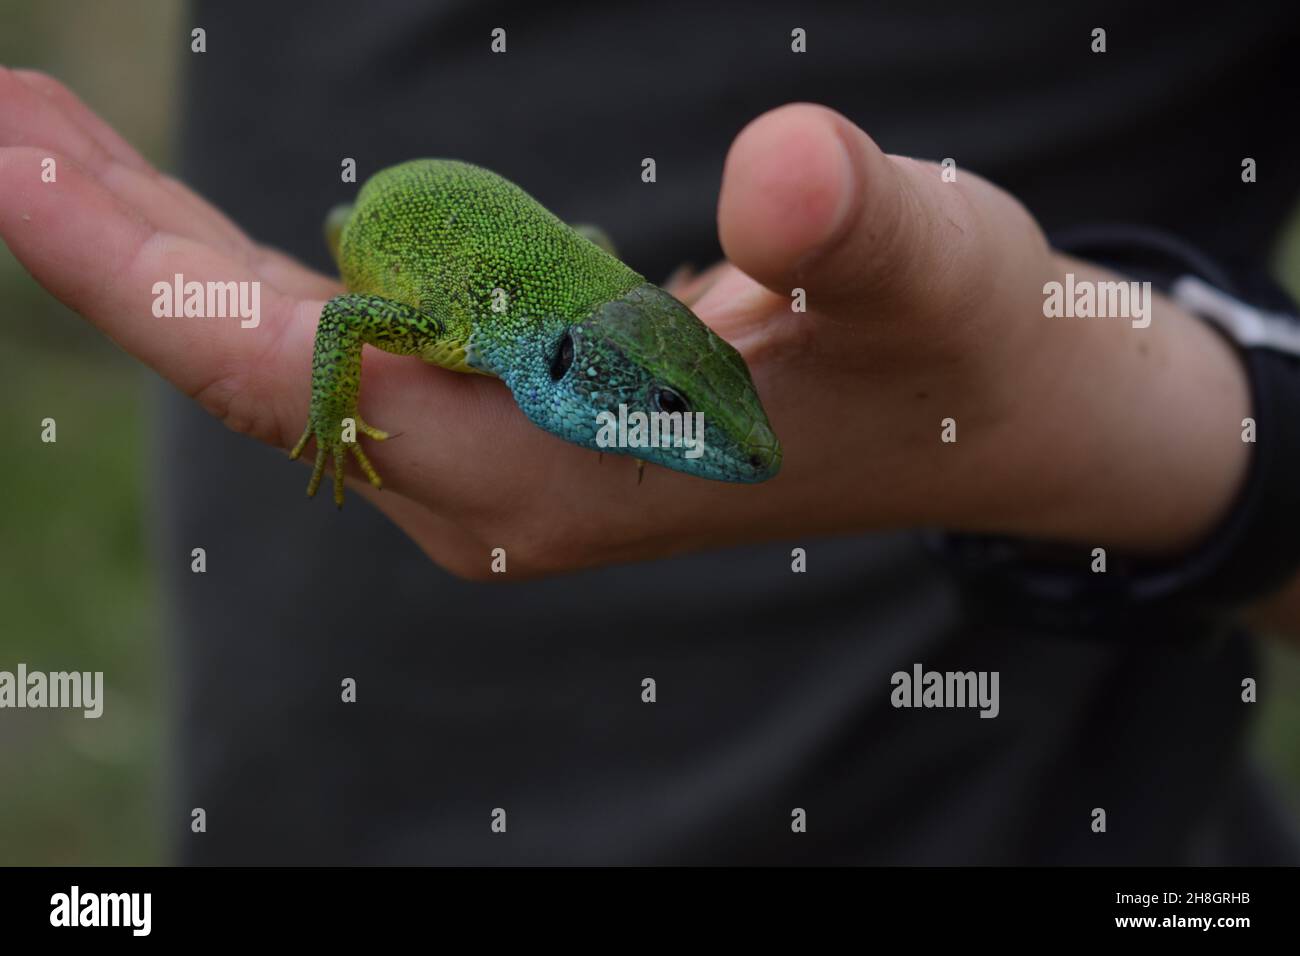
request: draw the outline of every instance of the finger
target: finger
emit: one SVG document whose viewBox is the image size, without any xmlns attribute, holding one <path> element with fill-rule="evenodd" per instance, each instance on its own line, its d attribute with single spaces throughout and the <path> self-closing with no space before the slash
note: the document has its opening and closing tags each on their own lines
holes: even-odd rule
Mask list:
<svg viewBox="0 0 1300 956">
<path fill-rule="evenodd" d="M 665 286 L 666 290 L 688 306 L 692 306 L 700 300 L 727 270 L 728 266 L 725 260 L 714 264 L 702 272 L 689 272 L 682 275 L 670 286 Z"/>
<path fill-rule="evenodd" d="M 697 273 L 693 265 L 689 263 L 680 263 L 660 285 L 663 289 L 676 297 L 680 298 L 680 291 L 691 282 Z"/>
<path fill-rule="evenodd" d="M 258 245 L 254 247 L 252 266 L 262 279 L 287 295 L 295 298 L 318 299 L 329 299 L 344 291 L 340 282 L 306 267 L 297 260 L 271 247 Z"/>
<path fill-rule="evenodd" d="M 174 181 L 159 173 L 133 151 L 123 154 L 121 146 L 111 150 L 103 145 L 105 124 L 97 120 L 89 130 L 80 120 L 91 112 L 51 78 L 38 75 L 34 77 L 0 68 L 0 145 L 40 146 L 74 160 L 86 171 L 163 230 L 207 242 L 232 255 L 249 258 L 255 253 L 251 242 L 229 220 Z M 72 102 L 79 104 L 71 115 L 62 107 Z"/>
<path fill-rule="evenodd" d="M 187 281 L 258 282 L 258 276 L 243 262 L 186 237 L 167 234 L 92 178 L 76 163 L 45 148 L 0 148 L 0 234 L 15 256 L 45 288 L 191 396 L 198 396 L 218 379 L 262 356 L 293 304 L 273 288 L 259 287 L 261 322 L 246 329 L 237 318 L 161 318 L 154 316 L 155 282 L 170 282 L 177 272 Z M 41 175 L 43 159 L 54 154 L 60 171 L 56 182 L 43 182 Z"/>
<path fill-rule="evenodd" d="M 808 353 L 810 347 L 809 336 L 794 324 L 783 326 L 780 335 L 774 335 L 766 322 L 756 322 L 754 317 L 776 315 L 789 312 L 789 297 L 777 295 L 745 273 L 727 263 L 723 263 L 723 268 L 710 271 L 715 274 L 687 302 L 694 313 L 730 344 L 741 352 L 753 369 L 772 358 L 788 359 L 797 354 Z"/>
<path fill-rule="evenodd" d="M 810 309 L 849 311 L 856 316 L 879 314 L 921 301 L 938 313 L 961 302 L 964 284 L 980 281 L 988 263 L 981 242 L 979 217 L 964 187 L 941 181 L 938 167 L 885 155 L 865 133 L 835 112 L 819 106 L 800 104 L 779 108 L 756 119 L 739 134 L 727 157 L 719 205 L 719 237 L 730 261 L 778 294 L 789 295 L 795 287 L 805 288 Z"/>
<path fill-rule="evenodd" d="M 23 70 L 8 71 L 0 66 L 0 145 L 37 145 L 73 158 L 105 187 L 137 210 L 160 230 L 204 242 L 248 263 L 265 280 L 289 295 L 304 297 L 329 297 L 337 292 L 337 284 L 282 254 L 256 245 L 226 216 L 175 179 L 157 171 L 78 98 L 57 81 L 39 72 Z"/>
<path fill-rule="evenodd" d="M 122 137 L 64 85 L 52 77 L 38 71 L 23 69 L 14 69 L 12 75 L 30 89 L 42 96 L 56 109 L 67 117 L 97 144 L 104 153 L 126 166 L 145 172 L 153 171 L 151 165 Z M 61 146 L 63 152 L 72 153 L 70 149 Z M 56 148 L 60 144 L 49 143 Z M 0 66 L 0 75 L 5 71 Z"/>
</svg>

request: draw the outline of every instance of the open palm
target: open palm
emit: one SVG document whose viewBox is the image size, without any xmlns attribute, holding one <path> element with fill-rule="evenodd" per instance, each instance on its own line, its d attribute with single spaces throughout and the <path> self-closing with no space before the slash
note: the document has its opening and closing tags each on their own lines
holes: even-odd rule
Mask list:
<svg viewBox="0 0 1300 956">
<path fill-rule="evenodd" d="M 755 541 L 924 525 L 1092 542 L 1153 552 L 1183 549 L 1216 520 L 1240 484 L 1247 457 L 1236 431 L 1250 404 L 1239 360 L 1216 334 L 1160 298 L 1155 322 L 1138 339 L 1127 324 L 1045 322 L 1042 290 L 1069 272 L 1109 282 L 1114 275 L 1052 252 L 1028 211 L 1006 192 L 970 173 L 945 179 L 937 166 L 884 154 L 865 132 L 826 108 L 798 103 L 763 114 L 738 135 L 726 160 L 719 202 L 719 234 L 728 261 L 673 290 L 744 356 L 785 453 L 781 475 L 760 485 L 731 485 L 651 467 L 640 486 L 634 461 L 572 446 L 529 424 L 500 381 L 455 373 L 373 350 L 365 352 L 360 415 L 394 437 L 366 445 L 386 487 L 376 492 L 357 473 L 348 484 L 403 528 L 437 564 L 465 577 L 490 577 L 492 550 L 505 548 L 511 578 Z M 301 435 L 308 409 L 312 344 L 322 304 L 342 290 L 338 283 L 254 242 L 194 192 L 155 170 L 71 93 L 45 75 L 0 69 L 0 236 L 43 286 L 233 429 L 288 450 Z M 234 319 L 157 318 L 152 311 L 154 285 L 179 273 L 191 282 L 261 282 L 261 322 L 251 329 Z M 961 421 L 961 441 L 941 442 L 941 423 Z M 43 162 L 57 161 L 57 181 L 42 181 Z M 797 289 L 808 309 L 791 307 Z"/>
<path fill-rule="evenodd" d="M 0 234 L 20 261 L 45 288 L 231 428 L 286 449 L 298 438 L 307 414 L 312 339 L 323 302 L 343 290 L 338 282 L 254 241 L 214 207 L 179 182 L 159 172 L 65 87 L 42 73 L 0 69 Z M 366 349 L 362 407 L 365 415 L 394 434 L 392 440 L 367 446 L 385 480 L 384 492 L 351 475 L 348 484 L 395 520 L 436 562 L 471 578 L 487 574 L 491 549 L 503 546 L 511 556 L 510 575 L 646 555 L 646 535 L 633 527 L 642 508 L 659 514 L 666 529 L 677 514 L 753 490 L 718 487 L 659 469 L 639 488 L 633 461 L 572 447 L 527 423 L 501 382 L 458 374 Z M 235 319 L 158 318 L 152 313 L 153 284 L 181 273 L 187 281 L 260 282 L 261 321 L 246 329 Z M 41 176 L 46 159 L 54 159 L 57 178 L 47 183 Z M 557 530 L 555 515 L 567 516 Z"/>
</svg>

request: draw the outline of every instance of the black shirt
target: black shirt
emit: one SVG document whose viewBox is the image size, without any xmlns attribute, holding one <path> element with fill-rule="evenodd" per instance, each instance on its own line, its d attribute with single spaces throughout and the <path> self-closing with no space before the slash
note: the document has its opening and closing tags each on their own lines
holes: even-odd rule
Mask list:
<svg viewBox="0 0 1300 956">
<path fill-rule="evenodd" d="M 1300 855 L 1249 766 L 1245 746 L 1251 706 L 1240 702 L 1240 681 L 1259 672 L 1245 636 L 1207 645 L 1196 633 L 1148 646 L 991 631 L 961 607 L 951 581 L 911 534 L 787 542 L 520 583 L 469 584 L 450 578 L 372 509 L 302 503 L 303 471 L 169 394 L 162 400 L 163 522 L 169 555 L 208 548 L 205 576 L 166 560 L 178 666 L 177 820 L 204 806 L 208 833 L 175 832 L 180 858 L 194 862 L 592 863 L 859 862 L 914 864 L 1296 862 Z M 714 219 L 722 162 L 733 135 L 762 110 L 801 99 L 840 109 L 891 152 L 956 161 L 1012 191 L 1049 230 L 1100 219 L 1162 226 L 1233 262 L 1262 262 L 1295 198 L 1295 88 L 1280 88 L 1300 14 L 1186 3 L 1171 18 L 1113 2 L 964 11 L 968 4 L 574 4 L 372 3 L 311 6 L 201 2 L 187 25 L 207 29 L 207 52 L 187 57 L 182 174 L 255 236 L 328 270 L 319 227 L 325 211 L 356 193 L 338 177 L 343 157 L 356 157 L 360 177 L 404 159 L 438 155 L 478 162 L 517 182 L 565 220 L 602 223 L 633 267 L 655 279 L 685 260 L 704 265 L 719 257 Z M 919 663 L 927 669 L 1000 671 L 1000 714 L 892 708 L 890 675 Z M 808 549 L 808 573 L 791 573 L 790 547 Z M 659 182 L 641 184 L 640 161 L 655 157 Z M 1241 183 L 1241 159 L 1257 159 L 1259 182 Z M 490 53 L 492 28 L 507 30 L 507 54 Z M 1107 29 L 1107 53 L 1091 53 L 1093 27 Z M 357 679 L 357 703 L 340 702 L 343 678 Z M 807 54 L 790 52 L 794 27 L 807 30 Z M 642 678 L 656 679 L 658 702 L 642 703 Z M 807 833 L 791 832 L 792 809 L 807 811 Z M 1090 830 L 1095 807 L 1107 809 L 1107 833 Z M 493 809 L 507 810 L 507 833 L 491 832 Z"/>
</svg>

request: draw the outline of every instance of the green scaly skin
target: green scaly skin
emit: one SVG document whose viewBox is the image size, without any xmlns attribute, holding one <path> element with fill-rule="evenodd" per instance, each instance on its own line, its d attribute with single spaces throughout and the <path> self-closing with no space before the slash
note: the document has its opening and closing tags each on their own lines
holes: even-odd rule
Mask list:
<svg viewBox="0 0 1300 956">
<path fill-rule="evenodd" d="M 345 418 L 355 422 L 355 432 L 382 441 L 389 435 L 365 423 L 357 413 L 363 343 L 459 371 L 493 375 L 503 380 L 530 421 L 562 438 L 596 450 L 630 455 L 708 479 L 742 482 L 764 481 L 778 472 L 782 456 L 742 357 L 682 304 L 613 257 L 598 230 L 570 228 L 512 183 L 483 168 L 448 160 L 416 160 L 383 170 L 364 183 L 355 205 L 332 212 L 325 228 L 348 292 L 327 302 L 315 338 L 309 423 L 290 456 L 296 458 L 314 436 L 318 450 L 307 494 L 314 495 L 332 458 L 335 502 L 342 507 L 344 462 L 349 449 L 375 488 L 382 483 L 357 440 L 346 441 Z M 620 403 L 630 412 L 701 412 L 704 420 L 704 454 L 690 459 L 682 447 L 602 448 L 597 442 L 600 411 L 617 415 Z"/>
</svg>

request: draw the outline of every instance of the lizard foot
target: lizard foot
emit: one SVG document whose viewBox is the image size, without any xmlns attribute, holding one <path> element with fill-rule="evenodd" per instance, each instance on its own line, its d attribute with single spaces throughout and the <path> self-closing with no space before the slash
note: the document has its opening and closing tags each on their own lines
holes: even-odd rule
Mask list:
<svg viewBox="0 0 1300 956">
<path fill-rule="evenodd" d="M 289 454 L 290 459 L 297 459 L 313 436 L 316 442 L 316 456 L 306 495 L 314 497 L 320 485 L 328 459 L 333 460 L 333 497 L 337 507 L 342 508 L 344 497 L 344 469 L 346 454 L 349 449 L 369 481 L 377 490 L 382 488 L 382 480 L 355 438 L 355 433 L 359 432 L 377 441 L 389 439 L 389 434 L 364 422 L 358 414 L 336 418 L 331 423 L 330 416 L 316 414 L 314 410 L 302 435 Z M 345 427 L 350 420 L 354 428 L 349 429 Z M 345 436 L 353 439 L 345 440 Z"/>
</svg>

